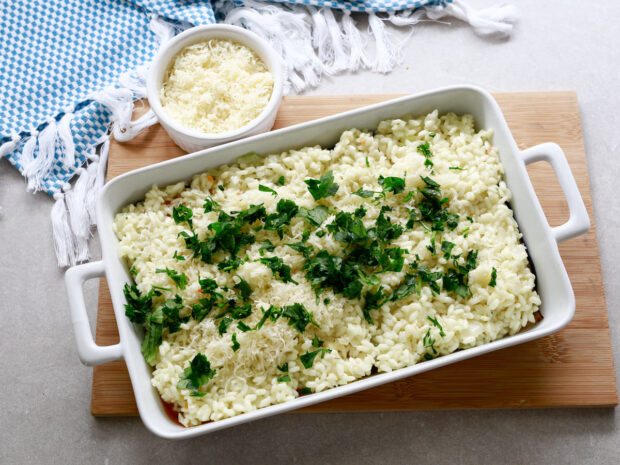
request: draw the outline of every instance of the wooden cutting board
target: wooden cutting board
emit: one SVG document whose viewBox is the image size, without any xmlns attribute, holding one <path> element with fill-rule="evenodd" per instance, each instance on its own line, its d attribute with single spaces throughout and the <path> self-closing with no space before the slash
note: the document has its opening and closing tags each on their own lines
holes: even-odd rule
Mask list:
<svg viewBox="0 0 620 465">
<path fill-rule="evenodd" d="M 578 103 L 575 91 L 494 93 L 518 144 L 521 149 L 543 142 L 554 141 L 564 149 L 590 215 L 592 227 L 588 234 L 561 244 L 560 250 L 574 289 L 577 305 L 575 318 L 567 328 L 549 337 L 478 357 L 403 380 L 306 408 L 305 411 L 347 411 L 437 409 L 587 406 L 616 406 L 618 398 L 604 293 Z M 175 145 L 160 126 L 155 125 L 128 143 L 112 142 L 109 154 L 108 179 L 130 170 L 179 156 L 185 153 Z M 94 367 L 91 412 L 97 416 L 136 415 L 137 409 L 124 361 L 118 361 Z M 352 96 L 305 96 L 285 97 L 275 124 L 275 129 L 390 99 L 397 95 L 356 95 Z M 568 209 L 562 192 L 550 167 L 542 162 L 529 165 L 528 170 L 544 210 L 552 226 L 562 224 L 568 217 Z M 102 278 L 99 295 L 96 339 L 98 344 L 106 345 L 118 342 L 115 319 L 106 282 Z"/>
</svg>

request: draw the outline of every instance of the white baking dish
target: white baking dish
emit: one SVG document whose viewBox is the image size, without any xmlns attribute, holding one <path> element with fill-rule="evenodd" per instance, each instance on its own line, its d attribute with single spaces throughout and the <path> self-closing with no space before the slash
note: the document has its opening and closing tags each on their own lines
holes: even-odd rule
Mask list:
<svg viewBox="0 0 620 465">
<path fill-rule="evenodd" d="M 559 146 L 550 143 L 519 151 L 497 103 L 486 91 L 467 86 L 446 88 L 405 97 L 238 141 L 147 167 L 119 176 L 105 186 L 97 203 L 97 218 L 103 261 L 72 267 L 65 275 L 79 355 L 84 364 L 93 365 L 125 358 L 140 414 L 146 426 L 157 435 L 168 438 L 187 438 L 317 403 L 393 381 L 478 355 L 546 336 L 564 327 L 574 317 L 575 301 L 571 285 L 558 251 L 557 243 L 584 233 L 589 229 L 588 215 L 565 157 Z M 144 360 L 140 350 L 142 335 L 124 315 L 124 299 L 122 288 L 131 278 L 128 269 L 117 253 L 117 241 L 112 228 L 114 215 L 125 205 L 141 200 L 153 184 L 163 185 L 189 179 L 195 174 L 230 161 L 250 151 L 266 154 L 309 145 L 333 146 L 342 131 L 353 127 L 374 129 L 380 121 L 409 114 L 426 114 L 435 108 L 442 112 L 472 113 L 479 128 L 493 128 L 495 132 L 493 142 L 498 148 L 506 173 L 506 181 L 514 196 L 511 204 L 535 269 L 544 319 L 529 329 L 513 336 L 388 373 L 378 374 L 352 383 L 230 418 L 185 429 L 174 423 L 167 417 L 157 392 L 150 384 L 151 370 Z M 121 342 L 112 346 L 102 347 L 95 344 L 90 330 L 82 293 L 82 284 L 85 280 L 105 275 L 109 285 Z M 552 229 L 547 222 L 527 174 L 525 164 L 540 160 L 548 161 L 554 169 L 568 202 L 570 213 L 569 222 Z"/>
</svg>

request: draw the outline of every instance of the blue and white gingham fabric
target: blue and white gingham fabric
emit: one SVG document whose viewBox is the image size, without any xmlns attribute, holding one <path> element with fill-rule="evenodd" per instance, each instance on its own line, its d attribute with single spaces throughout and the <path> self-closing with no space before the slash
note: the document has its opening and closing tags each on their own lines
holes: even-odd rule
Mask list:
<svg viewBox="0 0 620 465">
<path fill-rule="evenodd" d="M 9 161 L 24 174 L 28 164 L 41 157 L 35 138 L 51 122 L 58 123 L 66 112 L 73 114 L 70 127 L 76 155 L 67 161 L 66 148 L 59 139 L 55 142 L 53 159 L 39 170 L 36 182 L 29 187 L 54 195 L 67 188 L 70 181 L 108 131 L 112 115 L 108 108 L 94 100 L 93 93 L 118 84 L 120 76 L 150 62 L 158 47 L 157 37 L 149 28 L 150 19 L 154 14 L 181 27 L 214 23 L 216 16 L 210 0 L 0 0 L 0 147 Z M 452 0 L 341 0 L 337 1 L 315 0 L 273 0 L 282 3 L 293 3 L 361 12 L 387 12 L 431 5 L 440 6 Z"/>
<path fill-rule="evenodd" d="M 392 12 L 405 10 L 409 10 L 425 6 L 444 6 L 453 0 L 334 0 L 270 0 L 281 3 L 292 3 L 350 11 L 355 12 L 373 13 L 384 12 Z"/>
</svg>

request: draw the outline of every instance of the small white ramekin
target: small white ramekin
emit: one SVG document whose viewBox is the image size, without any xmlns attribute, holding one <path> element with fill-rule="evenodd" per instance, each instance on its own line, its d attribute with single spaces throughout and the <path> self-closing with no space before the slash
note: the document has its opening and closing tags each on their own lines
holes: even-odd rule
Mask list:
<svg viewBox="0 0 620 465">
<path fill-rule="evenodd" d="M 147 78 L 147 95 L 149 103 L 159 121 L 174 142 L 185 151 L 193 152 L 249 136 L 269 131 L 272 127 L 282 98 L 283 86 L 283 70 L 280 56 L 275 51 L 267 42 L 255 34 L 242 28 L 230 25 L 214 24 L 190 28 L 172 39 L 160 49 L 149 70 Z M 185 47 L 197 42 L 214 38 L 231 40 L 242 44 L 252 49 L 263 61 L 273 76 L 274 83 L 271 97 L 267 105 L 263 110 L 260 115 L 241 128 L 229 132 L 214 134 L 206 134 L 185 127 L 170 117 L 162 107 L 159 95 L 165 74 L 173 58 Z"/>
</svg>

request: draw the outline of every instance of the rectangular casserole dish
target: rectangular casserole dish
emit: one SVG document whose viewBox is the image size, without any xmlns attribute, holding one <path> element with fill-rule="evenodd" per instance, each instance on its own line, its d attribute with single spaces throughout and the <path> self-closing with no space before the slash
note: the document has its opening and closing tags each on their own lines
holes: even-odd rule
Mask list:
<svg viewBox="0 0 620 465">
<path fill-rule="evenodd" d="M 121 359 L 126 361 L 141 418 L 153 433 L 166 438 L 188 438 L 349 394 L 416 374 L 478 355 L 546 336 L 561 329 L 572 319 L 575 309 L 575 299 L 569 279 L 559 254 L 557 243 L 587 232 L 589 228 L 588 215 L 565 156 L 559 146 L 548 142 L 520 152 L 497 104 L 490 94 L 476 87 L 458 86 L 412 95 L 220 146 L 130 172 L 116 178 L 104 187 L 97 204 L 97 220 L 103 260 L 70 268 L 65 275 L 79 355 L 84 364 L 93 365 Z M 343 131 L 352 128 L 374 130 L 380 121 L 404 116 L 425 114 L 435 109 L 441 112 L 469 113 L 474 116 L 478 128 L 494 128 L 493 144 L 498 148 L 505 171 L 505 180 L 513 195 L 511 205 L 535 270 L 543 320 L 516 335 L 391 372 L 379 374 L 344 385 L 230 418 L 188 428 L 182 427 L 168 419 L 156 389 L 151 386 L 151 369 L 144 360 L 140 350 L 142 334 L 124 315 L 123 285 L 133 280 L 125 264 L 117 255 L 117 241 L 112 227 L 115 214 L 127 204 L 141 200 L 153 184 L 164 185 L 190 179 L 193 175 L 234 160 L 239 156 L 251 151 L 267 154 L 310 145 L 333 146 Z M 120 344 L 103 347 L 95 345 L 89 325 L 81 286 L 86 279 L 105 276 L 109 285 L 120 337 Z M 550 228 L 528 177 L 525 165 L 540 160 L 548 161 L 554 169 L 567 200 L 570 212 L 570 219 L 560 227 Z"/>
</svg>

